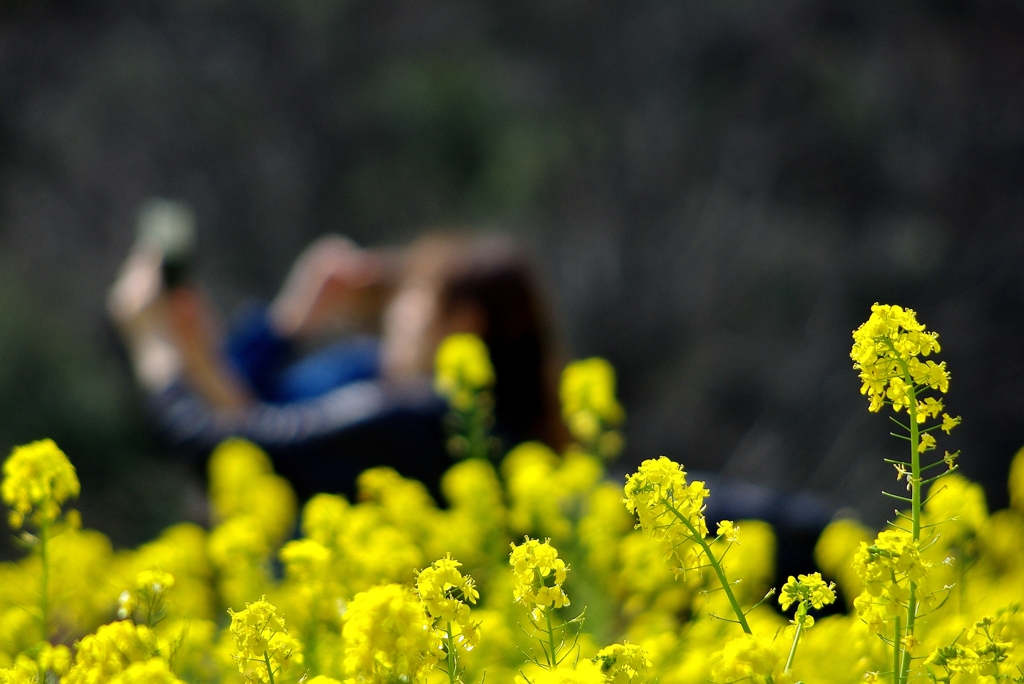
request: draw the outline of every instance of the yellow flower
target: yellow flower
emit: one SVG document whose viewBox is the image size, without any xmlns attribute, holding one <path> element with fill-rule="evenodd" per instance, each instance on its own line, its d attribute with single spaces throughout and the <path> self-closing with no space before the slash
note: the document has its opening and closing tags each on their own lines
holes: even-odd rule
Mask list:
<svg viewBox="0 0 1024 684">
<path fill-rule="evenodd" d="M 59 517 L 62 504 L 70 497 L 78 497 L 80 486 L 75 469 L 65 455 L 51 439 L 45 439 L 14 448 L 3 467 L 3 481 L 0 485 L 0 494 L 10 510 L 9 519 L 11 526 L 16 529 L 21 527 L 26 517 L 32 515 L 33 522 L 38 525 L 45 525 L 53 522 Z"/>
<path fill-rule="evenodd" d="M 944 536 L 962 537 L 975 535 L 981 532 L 988 520 L 988 509 L 984 491 L 981 486 L 956 473 L 951 473 L 934 482 L 931 486 L 924 508 L 930 522 L 940 527 Z M 955 528 L 959 528 L 960 534 L 952 533 Z"/>
<path fill-rule="evenodd" d="M 799 575 L 799 579 L 790 576 L 782 589 L 778 600 L 783 610 L 787 610 L 794 602 L 807 602 L 816 610 L 835 601 L 835 584 L 831 582 L 826 584 L 819 573 L 815 572 L 809 575 Z"/>
<path fill-rule="evenodd" d="M 300 665 L 303 659 L 300 649 L 300 644 L 287 634 L 283 617 L 277 615 L 276 608 L 266 600 L 265 596 L 258 601 L 246 604 L 246 608 L 237 612 L 227 609 L 231 616 L 230 633 L 235 643 L 239 671 L 258 681 L 269 682 L 272 674 L 277 674 L 284 668 L 290 665 Z"/>
<path fill-rule="evenodd" d="M 569 600 L 562 587 L 569 569 L 563 560 L 559 559 L 557 550 L 547 542 L 528 539 L 520 546 L 512 545 L 513 550 L 510 557 L 515 582 L 513 592 L 514 600 L 524 605 L 532 612 L 537 609 L 558 608 L 569 605 Z"/>
<path fill-rule="evenodd" d="M 600 665 L 589 660 L 582 660 L 577 663 L 575 668 L 559 668 L 545 669 L 541 668 L 531 669 L 516 675 L 514 679 L 515 684 L 607 684 L 608 680 Z"/>
<path fill-rule="evenodd" d="M 270 546 L 261 525 L 257 519 L 250 516 L 238 516 L 230 519 L 217 527 L 210 533 L 207 543 L 207 549 L 211 562 L 218 568 L 224 571 L 238 570 L 241 565 L 257 565 L 270 554 Z"/>
<path fill-rule="evenodd" d="M 328 548 L 333 547 L 345 529 L 351 507 L 346 499 L 341 496 L 321 493 L 312 497 L 303 508 L 301 529 L 304 535 L 308 538 L 316 541 Z"/>
<path fill-rule="evenodd" d="M 711 670 L 712 680 L 718 682 L 734 682 L 745 679 L 755 682 L 765 682 L 772 678 L 778 681 L 783 657 L 773 648 L 772 642 L 764 638 L 747 634 L 728 640 L 722 650 L 713 655 L 711 661 Z"/>
<path fill-rule="evenodd" d="M 942 401 L 938 400 L 933 397 L 928 397 L 917 403 L 917 415 L 919 422 L 923 422 L 927 418 L 934 418 L 942 411 L 944 406 Z"/>
<path fill-rule="evenodd" d="M 157 655 L 158 648 L 157 641 L 152 631 L 143 625 L 136 625 L 128 620 L 124 620 L 101 626 L 97 629 L 96 633 L 85 636 L 77 645 L 74 662 L 63 682 L 67 684 L 91 684 L 95 682 L 109 681 L 115 676 L 123 671 L 132 663 L 145 661 Z"/>
<path fill-rule="evenodd" d="M 872 545 L 863 541 L 854 557 L 853 566 L 864 584 L 864 592 L 855 601 L 858 615 L 866 622 L 873 631 L 879 631 L 887 618 L 897 615 L 906 610 L 910 595 L 910 584 L 915 582 L 918 598 L 922 598 L 923 588 L 921 584 L 931 565 L 921 557 L 920 543 L 913 540 L 910 532 L 902 529 L 891 529 L 880 532 Z"/>
<path fill-rule="evenodd" d="M 616 397 L 616 381 L 614 369 L 609 362 L 602 358 L 595 357 L 572 362 L 562 372 L 560 387 L 560 397 L 563 417 L 573 437 L 585 444 L 591 444 L 600 437 L 603 427 L 615 427 L 623 422 L 624 412 Z M 609 441 L 608 448 L 615 451 L 614 437 Z M 609 453 L 602 456 L 613 456 L 617 453 Z"/>
<path fill-rule="evenodd" d="M 174 585 L 175 581 L 172 574 L 158 570 L 144 570 L 136 574 L 135 591 L 124 591 L 119 599 L 119 618 L 129 618 L 137 610 L 141 612 L 147 625 L 151 627 L 158 621 L 163 618 L 163 609 L 167 594 Z"/>
<path fill-rule="evenodd" d="M 280 558 L 284 565 L 287 576 L 302 585 L 306 585 L 321 582 L 331 559 L 330 550 L 317 541 L 310 539 L 297 539 L 289 542 L 283 546 L 279 553 Z"/>
<path fill-rule="evenodd" d="M 944 393 L 948 390 L 949 375 L 944 362 L 937 364 L 930 360 L 923 362 L 918 357 L 941 351 L 937 333 L 925 331 L 925 326 L 917 321 L 915 312 L 898 306 L 884 305 L 876 303 L 868 320 L 853 333 L 854 343 L 851 354 L 855 369 L 859 369 L 862 382 L 861 393 L 869 396 L 869 411 L 877 412 L 888 400 L 896 411 L 910 406 L 910 392 L 906 382 L 906 374 L 917 385 L 926 386 Z"/>
<path fill-rule="evenodd" d="M 560 398 L 564 417 L 568 420 L 575 414 L 585 411 L 591 412 L 607 424 L 614 425 L 621 421 L 624 412 L 616 397 L 616 381 L 614 369 L 607 360 L 597 357 L 572 362 L 563 370 L 560 386 Z"/>
<path fill-rule="evenodd" d="M 661 541 L 667 554 L 675 556 L 682 571 L 694 567 L 700 562 L 700 553 L 693 549 L 692 543 L 707 536 L 708 531 L 704 514 L 704 500 L 709 494 L 702 481 L 687 483 L 685 472 L 680 465 L 663 456 L 656 460 L 645 460 L 634 475 L 628 476 L 624 490 L 625 496 L 623 500 L 628 510 L 636 514 L 641 528 Z"/>
<path fill-rule="evenodd" d="M 470 610 L 466 602 L 475 604 L 479 594 L 475 587 L 472 577 L 462 574 L 458 569 L 462 565 L 448 555 L 418 573 L 416 580 L 416 591 L 432 617 L 442 623 L 454 622 L 464 626 L 468 622 Z"/>
<path fill-rule="evenodd" d="M 447 336 L 439 346 L 435 359 L 435 390 L 449 401 L 457 410 L 467 410 L 472 404 L 474 394 L 491 386 L 495 380 L 494 372 L 486 346 L 480 338 L 475 335 L 467 333 L 460 333 Z"/>
<path fill-rule="evenodd" d="M 162 658 L 155 657 L 145 661 L 133 663 L 109 681 L 109 684 L 183 684 L 172 672 L 167 661 Z"/>
<path fill-rule="evenodd" d="M 395 583 L 374 587 L 355 596 L 345 612 L 343 633 L 345 671 L 354 682 L 380 684 L 399 681 L 413 682 L 430 670 L 443 652 L 423 606 L 407 588 Z"/>
<path fill-rule="evenodd" d="M 739 534 L 739 526 L 735 525 L 733 521 L 727 520 L 723 520 L 719 522 L 717 529 L 716 535 L 723 538 L 729 542 L 738 542 Z"/>
<path fill-rule="evenodd" d="M 269 543 L 276 546 L 286 539 L 294 527 L 297 507 L 295 494 L 287 480 L 275 474 L 269 457 L 256 445 L 245 440 L 234 438 L 223 441 L 211 454 L 208 466 L 210 481 L 210 497 L 213 516 L 217 522 L 223 522 L 239 516 L 248 516 L 258 523 Z"/>
<path fill-rule="evenodd" d="M 647 672 L 652 666 L 645 650 L 639 646 L 628 643 L 614 644 L 599 651 L 592 660 L 599 665 L 605 676 L 607 684 L 641 684 L 647 681 Z"/>
<path fill-rule="evenodd" d="M 17 655 L 12 667 L 8 669 L 0 668 L 0 684 L 38 684 L 38 676 L 42 672 L 45 680 L 58 680 L 68 674 L 71 663 L 71 653 L 67 646 L 61 645 L 53 646 L 49 642 L 43 641 L 28 650 Z"/>
<path fill-rule="evenodd" d="M 952 417 L 947 414 L 943 413 L 943 420 L 941 425 L 941 429 L 948 434 L 950 433 L 952 429 L 961 423 L 961 419 L 959 416 L 955 417 Z"/>
</svg>

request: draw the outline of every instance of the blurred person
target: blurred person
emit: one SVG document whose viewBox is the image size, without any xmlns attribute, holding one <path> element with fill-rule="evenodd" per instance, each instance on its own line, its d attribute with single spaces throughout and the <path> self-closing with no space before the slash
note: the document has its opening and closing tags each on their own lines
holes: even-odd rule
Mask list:
<svg viewBox="0 0 1024 684">
<path fill-rule="evenodd" d="M 248 306 L 227 331 L 198 287 L 187 275 L 195 222 L 184 205 L 159 200 L 142 211 L 139 237 L 109 294 L 108 309 L 124 340 L 135 377 L 149 397 L 152 414 L 167 438 L 199 459 L 221 440 L 234 435 L 252 440 L 272 455 L 277 471 L 289 478 L 303 498 L 321 490 L 353 494 L 355 477 L 369 466 L 388 465 L 436 490 L 438 477 L 452 462 L 446 451 L 442 419 L 447 407 L 432 391 L 433 362 L 438 343 L 449 333 L 472 332 L 488 345 L 495 371 L 495 432 L 507 447 L 534 438 L 558 448 L 566 441 L 557 405 L 552 326 L 530 264 L 508 237 L 432 232 L 403 249 L 367 250 L 338 235 L 315 240 L 297 259 L 276 298 L 267 306 Z"/>
</svg>

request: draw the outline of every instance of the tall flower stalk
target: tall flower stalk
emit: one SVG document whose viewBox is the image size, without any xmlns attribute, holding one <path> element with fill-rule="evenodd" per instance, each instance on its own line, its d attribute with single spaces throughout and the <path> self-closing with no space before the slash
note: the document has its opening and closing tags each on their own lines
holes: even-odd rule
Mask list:
<svg viewBox="0 0 1024 684">
<path fill-rule="evenodd" d="M 533 655 L 529 659 L 542 668 L 555 669 L 571 654 L 576 650 L 576 638 L 567 644 L 566 631 L 575 624 L 577 638 L 582 621 L 582 614 L 570 621 L 555 624 L 552 611 L 569 605 L 570 601 L 563 588 L 569 568 L 563 560 L 558 557 L 558 551 L 547 541 L 527 539 L 518 546 L 513 544 L 509 562 L 513 569 L 514 587 L 513 591 L 514 601 L 527 609 L 532 631 L 541 648 L 543 660 Z M 555 637 L 560 631 L 561 637 Z"/>
<path fill-rule="evenodd" d="M 914 311 L 897 306 L 876 303 L 868 320 L 853 333 L 854 342 L 851 357 L 862 381 L 861 392 L 869 398 L 869 411 L 876 412 L 889 405 L 897 415 L 905 410 L 908 416 L 906 424 L 894 416 L 889 417 L 900 429 L 890 434 L 909 443 L 909 461 L 886 459 L 897 470 L 897 481 L 905 479 L 910 497 L 886 492 L 888 496 L 910 507 L 910 514 L 898 510 L 894 527 L 902 528 L 909 522 L 909 540 L 892 538 L 883 543 L 881 535 L 874 545 L 862 547 L 859 566 L 870 576 L 876 566 L 904 573 L 900 581 L 892 572 L 886 596 L 906 607 L 903 617 L 895 616 L 892 629 L 893 666 L 892 679 L 894 684 L 903 684 L 909 679 L 916 626 L 923 595 L 919 587 L 926 566 L 906 563 L 908 557 L 918 558 L 922 540 L 922 490 L 924 486 L 953 471 L 957 454 L 945 453 L 944 457 L 928 459 L 925 455 L 935 449 L 937 429 L 949 433 L 961 420 L 946 413 L 941 398 L 935 397 L 948 392 L 950 376 L 944 362 L 937 363 L 927 357 L 940 351 L 937 333 L 928 331 L 918 322 Z M 861 596 L 857 610 L 871 623 L 880 628 L 875 610 L 876 602 Z M 938 475 L 928 476 L 934 469 L 945 467 Z"/>
<path fill-rule="evenodd" d="M 663 456 L 658 459 L 651 459 L 643 462 L 637 472 L 627 478 L 624 502 L 627 508 L 638 517 L 640 527 L 662 542 L 667 555 L 676 558 L 680 573 L 709 566 L 716 575 L 736 617 L 736 621 L 746 634 L 752 634 L 746 615 L 733 591 L 721 562 L 711 547 L 716 538 L 708 539 L 708 530 L 704 513 L 704 500 L 709 494 L 702 481 L 687 482 L 686 473 L 680 465 Z M 731 542 L 737 541 L 739 529 L 730 521 L 721 521 L 717 536 Z"/>
<path fill-rule="evenodd" d="M 446 673 L 449 684 L 456 684 L 463 681 L 460 656 L 463 652 L 471 650 L 479 643 L 479 621 L 470 621 L 470 604 L 475 604 L 479 596 L 473 578 L 460 572 L 461 563 L 452 558 L 450 554 L 417 573 L 416 591 L 431 621 L 435 640 L 440 644 L 443 666 L 438 668 Z"/>
<path fill-rule="evenodd" d="M 37 533 L 34 537 L 26 531 L 23 537 L 38 553 L 41 565 L 39 610 L 40 640 L 44 641 L 50 636 L 49 573 L 50 569 L 49 546 L 56 526 L 62 519 L 62 506 L 69 498 L 79 496 L 80 486 L 75 469 L 66 456 L 52 440 L 45 439 L 15 448 L 3 466 L 3 480 L 0 486 L 0 496 L 9 509 L 9 522 L 14 531 L 22 528 L 27 521 L 35 526 Z"/>
<path fill-rule="evenodd" d="M 494 423 L 493 410 L 494 404 L 493 391 L 495 376 L 487 347 L 478 336 L 467 333 L 458 333 L 447 336 L 439 345 L 435 360 L 434 390 L 447 401 L 450 409 L 445 421 L 449 436 L 446 448 L 455 459 L 474 458 L 488 459 L 497 455 L 497 443 L 490 433 Z"/>
</svg>

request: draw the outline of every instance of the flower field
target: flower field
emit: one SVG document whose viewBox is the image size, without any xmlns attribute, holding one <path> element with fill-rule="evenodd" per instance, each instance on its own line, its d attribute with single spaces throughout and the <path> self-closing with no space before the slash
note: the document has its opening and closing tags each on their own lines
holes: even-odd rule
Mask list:
<svg viewBox="0 0 1024 684">
<path fill-rule="evenodd" d="M 614 371 L 600 358 L 575 362 L 562 374 L 562 413 L 575 444 L 559 455 L 540 443 L 524 443 L 497 459 L 490 436 L 493 374 L 483 346 L 475 338 L 454 335 L 438 350 L 437 391 L 449 399 L 450 450 L 458 459 L 440 482 L 446 506 L 433 501 L 425 486 L 382 467 L 361 474 L 357 501 L 320 493 L 298 510 L 295 495 L 257 446 L 238 439 L 221 444 L 209 459 L 209 481 L 213 528 L 177 524 L 135 550 L 114 550 L 103 533 L 83 528 L 69 502 L 80 490 L 74 467 L 49 439 L 16 448 L 5 463 L 0 491 L 26 555 L 19 561 L 0 565 L 0 683 L 268 682 L 602 684 L 733 682 L 1024 682 L 1024 459 L 1017 457 L 1010 476 L 1011 509 L 989 514 L 982 489 L 955 472 L 957 456 L 940 448 L 941 438 L 960 423 L 942 405 L 950 372 L 930 357 L 940 352 L 938 338 L 901 307 L 874 305 L 870 319 L 854 333 L 852 358 L 871 412 L 888 412 L 907 459 L 894 460 L 896 514 L 888 528 L 877 533 L 847 519 L 825 528 L 815 550 L 818 567 L 773 588 L 775 538 L 764 521 L 706 520 L 703 501 L 714 494 L 667 457 L 647 460 L 623 484 L 606 480 L 604 463 L 621 449 L 622 410 L 615 397 Z M 847 613 L 814 618 L 839 595 L 848 599 Z"/>
</svg>

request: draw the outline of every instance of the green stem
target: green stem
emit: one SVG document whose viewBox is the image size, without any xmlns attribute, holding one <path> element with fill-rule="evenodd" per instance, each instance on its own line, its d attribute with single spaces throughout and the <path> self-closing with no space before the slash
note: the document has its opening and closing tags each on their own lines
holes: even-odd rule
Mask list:
<svg viewBox="0 0 1024 684">
<path fill-rule="evenodd" d="M 910 396 L 910 403 L 908 410 L 910 414 L 911 460 L 912 469 L 911 473 L 912 505 L 912 537 L 915 542 L 920 540 L 921 524 L 921 486 L 922 482 L 920 456 L 920 427 L 917 420 L 916 403 L 916 390 L 911 383 L 909 392 Z"/>
<path fill-rule="evenodd" d="M 681 514 L 668 500 L 663 497 L 662 502 L 687 528 L 694 540 L 698 542 L 707 557 L 709 562 L 714 570 L 744 632 L 752 635 L 752 631 L 741 608 L 739 603 L 731 589 L 729 582 L 719 562 L 715 557 L 710 547 L 700 533 L 690 522 L 687 517 Z"/>
<path fill-rule="evenodd" d="M 270 662 L 269 656 L 269 652 L 265 650 L 264 657 L 264 661 L 268 672 L 269 684 L 275 684 L 273 673 Z"/>
<path fill-rule="evenodd" d="M 906 632 L 907 636 L 913 636 L 917 605 L 916 595 L 915 597 L 916 587 L 914 583 L 910 581 L 910 598 L 908 604 L 908 614 Z M 902 683 L 907 683 L 909 676 L 909 671 L 912 657 L 910 653 L 903 651 L 901 643 L 897 650 L 903 654 L 900 681 Z"/>
<path fill-rule="evenodd" d="M 893 680 L 894 684 L 899 684 L 901 676 L 901 661 L 900 657 L 901 653 L 900 620 L 898 616 L 894 618 L 893 659 Z"/>
<path fill-rule="evenodd" d="M 447 625 L 448 644 L 447 645 L 447 668 L 449 679 L 449 684 L 455 684 L 456 680 L 456 670 L 457 666 L 456 657 L 456 650 L 454 636 L 452 628 L 452 623 L 449 621 Z"/>
<path fill-rule="evenodd" d="M 796 629 L 790 651 L 785 665 L 784 672 L 789 672 L 793 662 L 802 631 L 803 623 L 807 613 L 807 609 L 806 602 L 802 601 L 799 605 L 796 615 Z"/>
<path fill-rule="evenodd" d="M 912 538 L 915 543 L 920 540 L 921 530 L 921 489 L 922 481 L 920 455 L 920 428 L 917 416 L 916 388 L 911 377 L 904 364 L 905 379 L 909 388 L 909 402 L 908 411 L 910 419 L 911 475 L 912 515 Z M 916 587 L 914 583 L 910 581 L 910 597 L 908 603 L 908 607 L 906 627 L 906 635 L 911 638 L 914 634 L 917 608 Z M 911 654 L 903 652 L 902 644 L 897 644 L 898 651 L 903 653 L 899 682 L 903 683 L 908 681 L 911 661 Z"/>
<path fill-rule="evenodd" d="M 40 619 L 41 629 L 41 641 L 46 641 L 49 635 L 48 622 L 48 586 L 49 582 L 48 559 L 49 523 L 45 522 L 40 524 L 40 537 L 41 577 L 41 594 L 40 601 L 41 615 Z"/>
<path fill-rule="evenodd" d="M 557 667 L 557 660 L 555 650 L 553 629 L 551 617 L 551 607 L 545 607 L 544 609 L 546 620 L 547 631 L 550 651 L 549 664 L 552 668 Z"/>
</svg>

